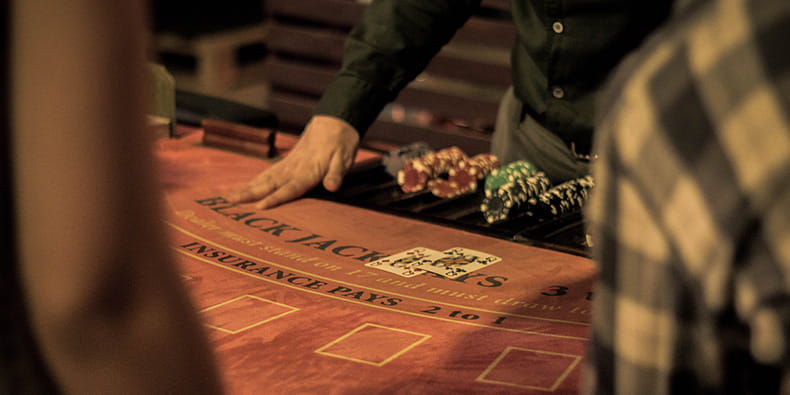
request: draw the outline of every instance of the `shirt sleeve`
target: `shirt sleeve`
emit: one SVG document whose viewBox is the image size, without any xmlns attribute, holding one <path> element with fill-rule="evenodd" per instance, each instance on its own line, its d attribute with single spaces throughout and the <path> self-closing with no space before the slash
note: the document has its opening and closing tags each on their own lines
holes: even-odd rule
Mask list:
<svg viewBox="0 0 790 395">
<path fill-rule="evenodd" d="M 738 259 L 735 264 L 737 273 L 734 283 L 736 308 L 740 319 L 748 325 L 750 336 L 750 350 L 754 359 L 763 364 L 783 369 L 784 379 L 790 383 L 790 302 L 790 249 L 787 244 L 790 232 L 790 187 L 786 187 L 790 179 L 787 166 L 782 169 L 783 174 L 767 174 L 763 177 L 768 181 L 763 185 L 776 191 L 768 204 L 750 204 L 758 214 L 751 218 L 740 239 L 736 241 Z"/>
<path fill-rule="evenodd" d="M 385 105 L 396 97 L 400 90 L 416 77 L 426 66 L 429 61 L 465 22 L 478 6 L 481 0 L 444 0 L 440 1 L 410 0 L 374 0 L 367 8 L 361 20 L 351 31 L 346 41 L 343 62 L 340 72 L 326 90 L 314 111 L 314 115 L 330 115 L 343 119 L 354 127 L 362 136 Z"/>
</svg>

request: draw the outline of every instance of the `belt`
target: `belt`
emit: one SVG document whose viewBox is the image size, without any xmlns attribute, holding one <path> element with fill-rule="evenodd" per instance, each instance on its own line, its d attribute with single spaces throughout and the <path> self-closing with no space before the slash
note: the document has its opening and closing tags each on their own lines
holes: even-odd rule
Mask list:
<svg viewBox="0 0 790 395">
<path fill-rule="evenodd" d="M 590 149 L 587 149 L 586 153 L 581 153 L 577 151 L 576 143 L 572 141 L 569 143 L 567 143 L 572 153 L 577 160 L 588 162 L 598 159 L 598 155 L 590 153 Z"/>
</svg>

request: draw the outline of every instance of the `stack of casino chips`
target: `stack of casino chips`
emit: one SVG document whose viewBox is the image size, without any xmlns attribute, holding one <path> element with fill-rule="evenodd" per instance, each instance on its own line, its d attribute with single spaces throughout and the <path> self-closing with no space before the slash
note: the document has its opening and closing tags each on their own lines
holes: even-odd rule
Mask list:
<svg viewBox="0 0 790 395">
<path fill-rule="evenodd" d="M 428 189 L 436 196 L 440 198 L 452 198 L 461 195 L 475 192 L 478 186 L 478 182 L 486 178 L 488 174 L 500 167 L 499 159 L 494 155 L 490 154 L 478 154 L 470 159 L 461 161 L 457 166 L 449 170 L 447 180 L 439 178 L 429 180 L 427 184 Z"/>
<path fill-rule="evenodd" d="M 427 143 L 421 142 L 416 142 L 391 151 L 383 158 L 382 162 L 385 167 L 385 171 L 393 177 L 397 177 L 398 172 L 403 168 L 405 164 L 434 152 L 428 145 Z"/>
<path fill-rule="evenodd" d="M 397 176 L 397 182 L 403 192 L 408 193 L 417 192 L 426 188 L 428 181 L 437 178 L 442 174 L 448 172 L 462 161 L 468 159 L 467 155 L 458 147 L 451 147 L 432 153 L 430 153 L 420 158 L 410 161 L 399 170 Z"/>
<path fill-rule="evenodd" d="M 522 168 L 515 173 L 505 177 L 506 183 L 500 178 L 486 184 L 485 196 L 480 208 L 487 222 L 492 223 L 501 222 L 527 212 L 530 200 L 546 192 L 552 184 L 545 173 L 537 171 L 533 167 L 526 171 Z"/>
<path fill-rule="evenodd" d="M 551 188 L 538 196 L 531 198 L 527 201 L 525 213 L 529 216 L 539 219 L 547 219 L 562 216 L 582 209 L 595 183 L 591 175 L 567 181 Z"/>
<path fill-rule="evenodd" d="M 484 185 L 486 196 L 490 196 L 492 194 L 499 188 L 504 185 L 523 178 L 533 176 L 539 171 L 535 166 L 528 162 L 523 160 L 519 160 L 497 169 L 494 169 L 486 178 Z"/>
</svg>

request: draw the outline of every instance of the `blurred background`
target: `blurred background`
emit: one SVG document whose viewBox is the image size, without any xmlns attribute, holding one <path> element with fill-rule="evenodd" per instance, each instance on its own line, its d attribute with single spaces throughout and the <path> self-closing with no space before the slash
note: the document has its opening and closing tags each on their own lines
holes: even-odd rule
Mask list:
<svg viewBox="0 0 790 395">
<path fill-rule="evenodd" d="M 277 116 L 279 130 L 296 133 L 301 131 L 320 95 L 340 66 L 344 37 L 363 13 L 368 1 L 350 0 L 246 0 L 212 1 L 154 0 L 151 7 L 151 24 L 154 62 L 164 65 L 175 79 L 177 89 L 222 98 L 272 112 Z M 464 26 L 418 78 L 391 105 L 387 106 L 362 143 L 363 147 L 385 150 L 416 141 L 424 141 L 435 147 L 457 145 L 470 154 L 488 151 L 498 102 L 510 82 L 509 59 L 515 32 L 510 19 L 509 0 L 486 0 L 476 15 Z"/>
</svg>

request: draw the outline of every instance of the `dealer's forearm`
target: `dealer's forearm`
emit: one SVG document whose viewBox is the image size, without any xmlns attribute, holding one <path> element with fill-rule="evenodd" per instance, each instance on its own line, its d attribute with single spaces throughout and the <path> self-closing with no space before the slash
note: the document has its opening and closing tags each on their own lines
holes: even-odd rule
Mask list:
<svg viewBox="0 0 790 395">
<path fill-rule="evenodd" d="M 397 96 L 401 89 L 414 79 L 426 66 L 433 57 L 465 22 L 479 5 L 480 0 L 376 0 L 369 5 L 363 16 L 350 33 L 345 43 L 342 68 L 337 77 L 326 90 L 315 110 L 315 114 L 335 116 L 346 121 L 363 135 L 383 107 Z"/>
</svg>

